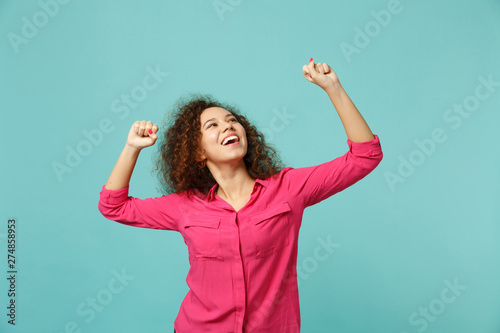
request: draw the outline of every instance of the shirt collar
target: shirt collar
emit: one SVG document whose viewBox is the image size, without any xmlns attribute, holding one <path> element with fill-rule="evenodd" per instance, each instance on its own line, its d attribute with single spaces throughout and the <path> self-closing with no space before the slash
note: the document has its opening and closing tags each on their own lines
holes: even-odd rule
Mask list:
<svg viewBox="0 0 500 333">
<path fill-rule="evenodd" d="M 216 196 L 216 192 L 218 187 L 218 183 L 215 183 L 209 191 L 208 194 L 208 201 L 210 201 L 214 200 Z M 253 188 L 252 194 L 255 190 L 258 183 L 259 184 L 265 187 L 269 186 L 268 185 L 269 179 L 263 179 L 257 178 L 255 181 L 254 190 Z"/>
</svg>

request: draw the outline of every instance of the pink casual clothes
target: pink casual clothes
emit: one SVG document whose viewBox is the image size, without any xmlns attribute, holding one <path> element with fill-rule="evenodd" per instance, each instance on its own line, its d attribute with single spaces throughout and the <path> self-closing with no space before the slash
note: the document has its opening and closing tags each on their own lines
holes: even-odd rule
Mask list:
<svg viewBox="0 0 500 333">
<path fill-rule="evenodd" d="M 128 196 L 129 187 L 117 190 L 102 189 L 98 206 L 100 212 L 108 219 L 132 226 L 146 228 L 173 230 L 180 232 L 188 248 L 190 267 L 186 280 L 190 289 L 184 298 L 174 325 L 177 333 L 209 332 L 224 333 L 228 332 L 293 333 L 300 331 L 300 315 L 296 265 L 299 233 L 304 209 L 326 199 L 352 185 L 366 176 L 379 164 L 383 156 L 378 136 L 374 134 L 374 140 L 355 144 L 348 139 L 349 152 L 331 161 L 314 166 L 299 168 L 285 167 L 277 174 L 267 179 L 256 179 L 249 202 L 238 211 L 217 195 L 217 183 L 211 188 L 206 199 L 193 195 L 190 199 L 175 193 L 153 198 L 141 199 Z"/>
</svg>

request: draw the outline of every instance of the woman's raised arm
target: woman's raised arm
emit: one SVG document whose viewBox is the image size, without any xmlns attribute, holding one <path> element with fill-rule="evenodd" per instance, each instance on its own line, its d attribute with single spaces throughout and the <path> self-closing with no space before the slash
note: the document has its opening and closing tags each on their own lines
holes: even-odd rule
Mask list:
<svg viewBox="0 0 500 333">
<path fill-rule="evenodd" d="M 374 139 L 373 133 L 360 113 L 341 85 L 337 76 L 328 64 L 324 63 L 315 64 L 311 57 L 309 65 L 303 65 L 303 74 L 307 80 L 316 84 L 322 88 L 328 94 L 341 120 L 349 140 L 356 143 L 369 141 Z"/>
<path fill-rule="evenodd" d="M 146 147 L 154 145 L 158 137 L 156 133 L 158 130 L 158 126 L 150 121 L 146 121 L 137 121 L 132 125 L 125 145 L 105 185 L 105 189 L 112 190 L 116 190 L 124 188 L 129 185 L 130 179 L 138 157 L 141 150 Z"/>
</svg>

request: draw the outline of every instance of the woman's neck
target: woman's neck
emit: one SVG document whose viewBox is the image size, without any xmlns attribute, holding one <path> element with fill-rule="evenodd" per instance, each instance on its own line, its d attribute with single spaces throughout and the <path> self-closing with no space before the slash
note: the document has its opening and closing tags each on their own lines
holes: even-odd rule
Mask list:
<svg viewBox="0 0 500 333">
<path fill-rule="evenodd" d="M 218 185 L 217 190 L 217 195 L 227 201 L 238 201 L 250 195 L 256 180 L 250 176 L 243 161 L 241 159 L 241 163 L 236 167 L 231 168 L 227 167 L 223 169 L 219 168 L 213 171 L 211 170 L 212 174 Z"/>
</svg>

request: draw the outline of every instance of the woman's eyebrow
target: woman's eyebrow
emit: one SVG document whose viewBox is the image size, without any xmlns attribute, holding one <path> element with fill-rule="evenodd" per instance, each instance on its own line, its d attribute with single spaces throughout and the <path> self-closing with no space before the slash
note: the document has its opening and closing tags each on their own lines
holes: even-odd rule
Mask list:
<svg viewBox="0 0 500 333">
<path fill-rule="evenodd" d="M 206 124 L 211 121 L 216 120 L 216 118 L 212 118 L 208 120 L 207 120 L 203 126 L 204 128 Z M 229 113 L 225 115 L 225 118 L 228 118 L 230 116 L 234 116 L 230 113 Z"/>
</svg>

